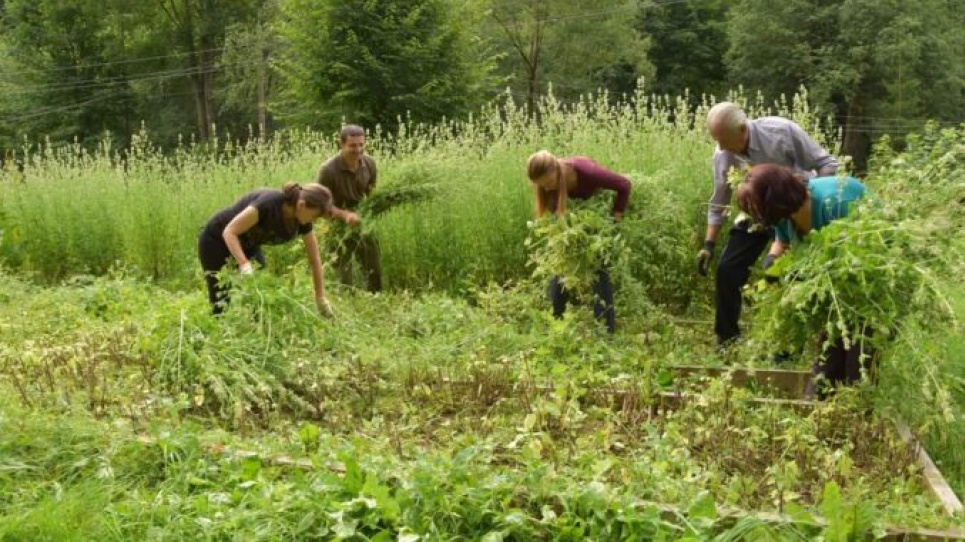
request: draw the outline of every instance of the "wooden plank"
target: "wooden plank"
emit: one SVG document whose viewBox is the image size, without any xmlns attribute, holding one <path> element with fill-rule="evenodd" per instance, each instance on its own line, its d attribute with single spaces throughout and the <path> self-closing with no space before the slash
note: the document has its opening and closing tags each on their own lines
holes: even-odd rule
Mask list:
<svg viewBox="0 0 965 542">
<path fill-rule="evenodd" d="M 927 488 L 942 504 L 947 514 L 953 516 L 962 514 L 965 509 L 961 501 L 947 482 L 922 445 L 915 438 L 907 424 L 901 420 L 895 420 L 895 425 L 898 433 L 905 442 L 914 446 L 918 456 L 918 460 L 923 472 L 923 480 Z"/>
<path fill-rule="evenodd" d="M 243 459 L 256 458 L 267 465 L 311 471 L 317 468 L 315 464 L 307 459 L 297 459 L 284 455 L 267 455 L 251 451 L 230 449 L 221 444 L 202 444 L 202 449 L 207 453 L 220 456 L 229 459 Z M 138 435 L 136 439 L 139 443 L 151 446 L 158 444 L 157 439 L 146 435 Z M 339 473 L 344 473 L 344 466 L 337 463 L 332 463 L 325 466 L 328 470 Z"/>
<path fill-rule="evenodd" d="M 958 528 L 951 528 L 947 530 L 914 529 L 886 528 L 886 535 L 883 540 L 894 542 L 949 542 L 965 540 L 965 530 Z"/>
<path fill-rule="evenodd" d="M 615 400 L 626 405 L 648 406 L 656 413 L 668 408 L 678 408 L 689 401 L 697 400 L 701 395 L 695 392 L 666 391 L 647 396 L 639 390 L 615 385 L 611 387 L 598 387 L 585 389 L 584 401 L 593 404 L 606 398 Z M 447 378 L 442 380 L 446 387 L 463 388 L 481 396 L 494 391 L 503 394 L 513 391 L 524 393 L 547 394 L 556 392 L 560 387 L 547 384 L 538 384 L 525 382 L 509 383 L 488 383 L 484 389 L 479 383 L 472 381 L 452 380 Z M 799 412 L 806 412 L 814 408 L 818 403 L 808 400 L 783 398 L 753 397 L 748 400 L 757 406 L 778 406 L 790 408 Z"/>
<path fill-rule="evenodd" d="M 673 374 L 685 377 L 704 375 L 714 378 L 729 374 L 734 385 L 740 387 L 747 387 L 752 385 L 759 389 L 767 389 L 787 398 L 802 399 L 805 395 L 807 384 L 811 377 L 811 371 L 772 369 L 761 369 L 745 367 L 716 367 L 693 365 L 675 365 L 668 367 Z"/>
<path fill-rule="evenodd" d="M 902 426 L 896 423 L 896 429 L 905 442 L 914 444 L 919 465 L 922 470 L 922 482 L 929 491 L 941 504 L 948 515 L 953 516 L 963 513 L 963 505 L 920 443 L 914 440 L 906 425 Z M 638 390 L 615 387 L 611 388 L 597 388 L 589 391 L 589 399 L 598 399 L 606 395 L 616 399 L 624 406 L 638 406 L 649 407 L 654 414 L 677 408 L 699 397 L 700 393 L 686 392 L 661 392 L 654 396 L 646 397 Z M 810 400 L 754 397 L 750 400 L 753 404 L 761 406 L 776 406 L 789 408 L 803 414 L 815 408 L 819 403 Z M 554 392 L 558 388 L 548 385 L 524 384 L 493 386 L 497 390 L 504 390 L 510 388 L 545 394 Z M 472 387 L 477 385 L 472 382 L 446 380 L 447 385 Z"/>
<path fill-rule="evenodd" d="M 879 540 L 883 540 L 891 542 L 942 542 L 965 541 L 965 529 L 954 527 L 945 530 L 910 528 L 895 526 L 885 526 L 885 536 Z M 789 516 L 773 512 L 753 512 L 736 508 L 726 507 L 718 507 L 718 516 L 726 521 L 724 527 L 729 527 L 741 519 L 750 518 L 773 525 L 799 523 Z M 679 507 L 662 503 L 645 501 L 638 503 L 638 507 L 657 508 L 667 521 L 671 521 L 676 518 L 686 517 L 686 511 Z M 824 529 L 828 524 L 827 520 L 820 516 L 811 514 L 813 525 Z M 868 540 L 875 539 L 869 535 Z"/>
<path fill-rule="evenodd" d="M 282 455 L 266 455 L 251 451 L 227 449 L 221 444 L 203 445 L 204 450 L 208 453 L 231 459 L 257 458 L 266 465 L 310 471 L 320 468 L 308 459 L 297 459 Z M 965 541 L 965 529 L 955 528 L 944 530 L 906 528 L 894 526 L 885 526 L 886 535 L 883 540 L 891 542 L 945 542 Z M 772 512 L 749 512 L 744 510 L 722 507 L 717 510 L 721 517 L 726 518 L 735 522 L 748 516 L 771 524 L 794 523 L 792 517 Z M 681 508 L 661 503 L 643 501 L 637 504 L 642 507 L 656 507 L 671 519 L 687 516 Z M 345 472 L 344 465 L 337 463 L 330 463 L 321 467 L 342 476 Z M 147 445 L 157 445 L 157 439 L 139 434 L 137 441 Z M 828 524 L 821 516 L 813 515 L 815 525 L 823 528 Z"/>
</svg>

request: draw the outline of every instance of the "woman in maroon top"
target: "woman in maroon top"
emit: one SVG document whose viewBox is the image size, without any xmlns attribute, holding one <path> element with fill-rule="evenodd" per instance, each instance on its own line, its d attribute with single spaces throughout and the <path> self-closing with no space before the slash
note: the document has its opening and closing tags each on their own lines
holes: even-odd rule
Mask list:
<svg viewBox="0 0 965 542">
<path fill-rule="evenodd" d="M 629 200 L 632 185 L 628 179 L 604 168 L 588 157 L 559 158 L 542 149 L 530 156 L 527 162 L 527 173 L 533 187 L 535 198 L 535 212 L 537 217 L 543 217 L 548 211 L 560 216 L 566 214 L 568 198 L 587 199 L 602 190 L 612 190 L 616 192 L 613 207 L 613 220 L 621 220 Z M 615 329 L 615 316 L 613 300 L 613 290 L 608 271 L 601 267 L 598 271 L 594 290 L 596 297 L 594 304 L 594 315 L 599 319 L 604 317 L 608 332 L 612 334 Z M 564 312 L 568 296 L 557 277 L 552 277 L 548 294 L 553 306 L 554 317 L 561 318 Z"/>
</svg>

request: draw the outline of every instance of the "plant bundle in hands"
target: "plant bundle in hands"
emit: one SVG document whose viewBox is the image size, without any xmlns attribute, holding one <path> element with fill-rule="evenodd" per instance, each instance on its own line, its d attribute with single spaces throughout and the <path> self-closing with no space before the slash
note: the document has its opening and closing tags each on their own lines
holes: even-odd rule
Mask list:
<svg viewBox="0 0 965 542">
<path fill-rule="evenodd" d="M 611 213 L 612 204 L 607 197 L 583 202 L 570 201 L 571 209 L 564 217 L 551 215 L 529 222 L 530 233 L 525 243 L 530 250 L 529 262 L 533 267 L 533 278 L 545 282 L 555 275 L 571 295 L 588 299 L 601 267 L 608 269 L 612 273 L 620 266 L 625 264 L 628 248 Z"/>
<path fill-rule="evenodd" d="M 949 263 L 934 240 L 943 228 L 938 224 L 908 220 L 895 223 L 877 216 L 873 206 L 868 206 L 853 216 L 834 222 L 820 231 L 810 233 L 807 241 L 777 261 L 772 270 L 784 277 L 784 287 L 763 289 L 760 307 L 766 335 L 788 347 L 799 346 L 824 332 L 829 340 L 824 344 L 834 344 L 841 338 L 846 345 L 857 339 L 881 346 L 909 320 L 938 322 L 950 312 L 938 292 L 936 279 L 943 275 Z"/>
<path fill-rule="evenodd" d="M 881 347 L 909 325 L 932 327 L 953 315 L 941 289 L 945 278 L 962 274 L 961 243 L 957 241 L 965 232 L 961 202 L 965 197 L 965 130 L 938 130 L 927 126 L 924 135 L 909 137 L 909 150 L 899 156 L 881 147 L 874 161 L 876 167 L 868 178 L 869 196 L 855 207 L 850 215 L 806 236 L 806 241 L 778 260 L 772 271 L 785 277 L 784 287 L 763 292 L 760 315 L 765 335 L 788 346 L 800 345 L 824 331 L 830 344 L 841 338 L 847 344 L 856 339 Z"/>
<path fill-rule="evenodd" d="M 432 199 L 438 195 L 440 189 L 436 173 L 422 165 L 418 164 L 402 170 L 397 177 L 378 187 L 367 197 L 359 205 L 358 211 L 364 222 L 368 219 L 376 218 L 395 208 L 405 205 L 424 202 Z"/>
<path fill-rule="evenodd" d="M 441 192 L 437 173 L 419 164 L 400 170 L 397 177 L 391 178 L 385 183 L 380 183 L 376 189 L 360 203 L 356 210 L 361 220 L 359 228 L 362 234 L 369 234 L 373 232 L 378 219 L 390 211 L 404 206 L 426 202 L 435 198 Z M 349 237 L 358 233 L 355 228 L 340 222 L 332 222 L 328 235 L 330 247 L 339 247 L 346 243 Z"/>
</svg>

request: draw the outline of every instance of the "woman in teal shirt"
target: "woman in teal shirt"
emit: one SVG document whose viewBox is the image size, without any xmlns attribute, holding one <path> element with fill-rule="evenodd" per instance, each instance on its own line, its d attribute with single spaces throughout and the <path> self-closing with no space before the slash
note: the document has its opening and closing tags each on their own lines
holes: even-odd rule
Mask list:
<svg viewBox="0 0 965 542">
<path fill-rule="evenodd" d="M 853 177 L 840 178 L 836 176 L 816 177 L 808 180 L 789 168 L 771 164 L 761 164 L 752 168 L 737 192 L 738 203 L 741 209 L 749 214 L 759 223 L 775 229 L 775 240 L 762 265 L 766 269 L 795 241 L 806 237 L 810 232 L 819 230 L 834 220 L 847 216 L 851 204 L 865 196 L 866 186 Z M 814 366 L 816 380 L 823 376 L 831 386 L 841 383 L 850 383 L 860 379 L 862 368 L 871 373 L 871 353 L 859 343 L 852 344 L 850 350 L 840 342 L 826 349 L 823 356 Z"/>
</svg>

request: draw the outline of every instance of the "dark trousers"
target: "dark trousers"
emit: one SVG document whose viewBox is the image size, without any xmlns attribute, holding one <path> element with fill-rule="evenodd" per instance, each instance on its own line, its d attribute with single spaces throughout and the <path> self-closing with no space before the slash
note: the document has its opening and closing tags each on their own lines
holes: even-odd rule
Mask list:
<svg viewBox="0 0 965 542">
<path fill-rule="evenodd" d="M 381 260 L 380 246 L 377 238 L 371 234 L 364 234 L 355 229 L 351 229 L 342 238 L 341 244 L 336 249 L 336 267 L 342 284 L 353 284 L 352 273 L 352 263 L 353 257 L 358 260 L 361 269 L 365 278 L 367 287 L 370 292 L 378 292 L 382 290 Z"/>
<path fill-rule="evenodd" d="M 615 317 L 613 288 L 608 271 L 600 268 L 597 272 L 597 279 L 593 286 L 594 296 L 594 316 L 598 319 L 604 319 L 607 330 L 611 335 L 615 330 Z M 550 281 L 548 292 L 548 297 L 552 304 L 554 317 L 562 318 L 570 296 L 555 275 Z"/>
<path fill-rule="evenodd" d="M 827 347 L 812 368 L 812 376 L 805 395 L 823 400 L 834 393 L 834 388 L 840 385 L 849 385 L 861 380 L 863 371 L 873 381 L 877 380 L 876 351 L 859 341 L 853 341 L 850 348 L 846 348 L 842 339 Z M 822 333 L 821 342 L 823 348 L 827 341 L 826 335 Z"/>
<path fill-rule="evenodd" d="M 751 268 L 773 237 L 771 230 L 749 233 L 746 225 L 734 226 L 730 231 L 728 240 L 717 266 L 716 283 L 716 306 L 715 329 L 719 344 L 723 345 L 740 337 L 739 321 L 742 307 L 742 289 L 749 279 Z"/>
<path fill-rule="evenodd" d="M 225 309 L 229 301 L 229 290 L 227 285 L 222 283 L 218 280 L 217 275 L 231 260 L 231 255 L 223 239 L 213 234 L 202 232 L 198 243 L 199 256 L 208 292 L 208 298 L 212 308 L 212 313 L 216 315 L 221 314 Z M 245 249 L 245 254 L 248 259 L 256 262 L 263 268 L 266 264 L 265 257 L 259 246 L 249 249 Z"/>
</svg>

